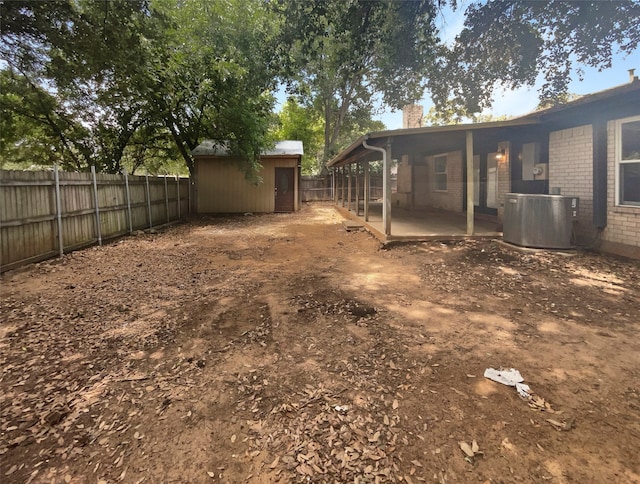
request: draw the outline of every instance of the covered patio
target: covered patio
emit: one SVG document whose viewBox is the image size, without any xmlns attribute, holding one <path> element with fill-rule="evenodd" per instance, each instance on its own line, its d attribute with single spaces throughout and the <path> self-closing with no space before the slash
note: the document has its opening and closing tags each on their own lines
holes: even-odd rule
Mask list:
<svg viewBox="0 0 640 484">
<path fill-rule="evenodd" d="M 461 125 L 414 128 L 372 133 L 362 136 L 330 161 L 327 166 L 333 169 L 334 202 L 338 210 L 347 217 L 360 223 L 383 242 L 410 240 L 447 240 L 467 238 L 500 237 L 504 195 L 509 191 L 511 174 L 509 168 L 510 140 L 522 135 L 530 136 L 536 129 L 537 119 L 522 118 L 517 120 Z M 382 174 L 381 197 L 373 199 L 371 182 L 373 174 Z M 391 193 L 391 164 L 397 165 L 397 191 Z"/>
<path fill-rule="evenodd" d="M 393 211 L 393 234 L 385 235 L 382 214 L 383 205 L 381 201 L 376 201 L 369 204 L 369 221 L 364 221 L 363 206 L 361 202 L 359 211 L 350 211 L 343 207 L 337 206 L 338 211 L 344 216 L 359 223 L 380 240 L 384 242 L 407 241 L 452 240 L 471 238 L 493 238 L 502 236 L 501 225 L 494 221 L 477 218 L 474 222 L 474 234 L 467 235 L 467 224 L 466 215 L 442 211 L 416 210 L 412 211 L 397 207 Z"/>
</svg>

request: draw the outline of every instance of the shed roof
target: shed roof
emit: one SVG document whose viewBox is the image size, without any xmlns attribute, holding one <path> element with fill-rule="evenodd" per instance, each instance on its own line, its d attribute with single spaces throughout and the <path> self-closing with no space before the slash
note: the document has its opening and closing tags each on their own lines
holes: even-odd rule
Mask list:
<svg viewBox="0 0 640 484">
<path fill-rule="evenodd" d="M 262 156 L 283 156 L 304 155 L 302 141 L 296 140 L 284 140 L 282 141 L 276 142 L 273 148 L 262 153 Z M 229 156 L 230 154 L 228 146 L 228 142 L 224 141 L 210 140 L 205 140 L 191 152 L 195 156 Z"/>
</svg>

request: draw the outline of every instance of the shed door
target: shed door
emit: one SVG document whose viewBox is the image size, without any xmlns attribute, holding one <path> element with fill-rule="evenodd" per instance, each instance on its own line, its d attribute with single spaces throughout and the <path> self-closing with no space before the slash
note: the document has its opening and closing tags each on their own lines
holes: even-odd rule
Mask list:
<svg viewBox="0 0 640 484">
<path fill-rule="evenodd" d="M 275 212 L 294 212 L 294 168 L 275 168 Z"/>
</svg>

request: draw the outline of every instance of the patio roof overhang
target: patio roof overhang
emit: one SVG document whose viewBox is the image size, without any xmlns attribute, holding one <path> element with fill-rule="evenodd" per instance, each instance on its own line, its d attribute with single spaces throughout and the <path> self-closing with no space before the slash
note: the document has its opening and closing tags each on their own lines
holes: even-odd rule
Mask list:
<svg viewBox="0 0 640 484">
<path fill-rule="evenodd" d="M 375 132 L 360 137 L 339 154 L 327 163 L 328 168 L 342 168 L 343 177 L 348 165 L 348 187 L 349 199 L 346 210 L 351 211 L 351 164 L 364 162 L 365 172 L 365 186 L 368 179 L 368 162 L 382 160 L 383 170 L 382 232 L 386 238 L 391 237 L 391 192 L 389 180 L 391 160 L 397 159 L 406 154 L 431 155 L 464 149 L 466 162 L 467 235 L 472 236 L 474 232 L 474 216 L 473 163 L 474 147 L 496 145 L 501 141 L 508 139 L 510 132 L 536 127 L 540 122 L 537 116 L 528 116 L 522 118 L 496 122 L 427 127 Z M 368 220 L 368 199 L 365 197 L 365 221 Z M 479 134 L 474 141 L 474 132 Z M 335 185 L 338 177 L 334 177 Z M 356 198 L 356 208 L 358 203 Z"/>
<path fill-rule="evenodd" d="M 433 153 L 451 151 L 465 147 L 466 132 L 479 132 L 485 137 L 497 139 L 507 131 L 523 127 L 538 125 L 540 120 L 536 116 L 517 119 L 494 122 L 440 126 L 435 126 L 374 132 L 361 136 L 327 163 L 327 167 L 338 167 L 361 161 L 372 161 L 380 159 L 380 155 L 363 147 L 363 140 L 370 145 L 384 148 L 391 140 L 392 157 L 397 158 L 410 152 L 423 151 Z"/>
</svg>

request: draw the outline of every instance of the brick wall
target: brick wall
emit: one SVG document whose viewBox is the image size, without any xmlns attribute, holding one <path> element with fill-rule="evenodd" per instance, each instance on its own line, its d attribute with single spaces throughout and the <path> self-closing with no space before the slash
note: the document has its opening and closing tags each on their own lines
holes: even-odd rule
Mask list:
<svg viewBox="0 0 640 484">
<path fill-rule="evenodd" d="M 410 208 L 412 183 L 412 167 L 409 160 L 411 155 L 403 155 L 397 166 L 397 191 L 391 195 L 392 201 L 392 205 L 404 208 Z"/>
<path fill-rule="evenodd" d="M 510 142 L 500 142 L 498 145 L 498 150 L 505 150 L 505 159 L 498 161 L 498 202 L 497 215 L 500 222 L 503 220 L 504 212 L 505 195 L 511 191 L 510 169 L 511 151 Z"/>
<path fill-rule="evenodd" d="M 607 161 L 608 165 L 607 172 L 607 226 L 601 234 L 601 249 L 630 256 L 640 257 L 640 207 L 623 207 L 615 205 L 615 121 L 609 121 L 607 125 Z"/>
<path fill-rule="evenodd" d="M 575 228 L 577 236 L 585 242 L 595 237 L 595 230 L 592 224 L 593 204 L 593 130 L 591 124 L 549 133 L 549 181 L 550 193 L 553 193 L 553 188 L 560 188 L 563 196 L 576 196 L 580 198 L 579 215 Z"/>
<path fill-rule="evenodd" d="M 415 104 L 411 104 L 403 107 L 403 128 L 416 128 L 421 127 L 423 114 L 423 106 Z"/>
<path fill-rule="evenodd" d="M 549 143 L 549 184 L 550 190 L 557 186 L 563 195 L 580 197 L 580 212 L 576 230 L 580 243 L 594 245 L 602 250 L 640 258 L 640 208 L 615 206 L 615 121 L 608 121 L 607 128 L 607 226 L 599 235 L 592 224 L 593 202 L 593 169 L 592 165 L 593 155 L 593 132 L 591 124 L 550 133 Z"/>
</svg>

